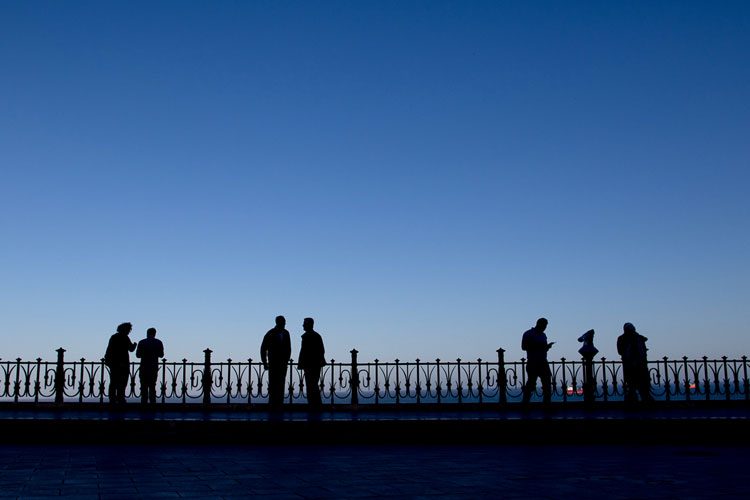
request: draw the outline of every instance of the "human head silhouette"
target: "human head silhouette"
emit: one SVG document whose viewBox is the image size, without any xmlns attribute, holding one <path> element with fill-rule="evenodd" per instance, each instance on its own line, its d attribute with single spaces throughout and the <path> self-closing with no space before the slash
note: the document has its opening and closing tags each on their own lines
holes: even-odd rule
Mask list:
<svg viewBox="0 0 750 500">
<path fill-rule="evenodd" d="M 153 328 L 148 328 L 147 333 L 147 337 L 150 338 L 154 338 L 156 335 L 156 329 L 152 327 Z"/>
<path fill-rule="evenodd" d="M 284 317 L 285 316 L 280 315 L 275 318 L 276 327 L 279 328 L 283 329 L 285 327 L 286 321 Z"/>
<path fill-rule="evenodd" d="M 632 334 L 636 332 L 636 330 L 633 324 L 628 322 L 623 325 L 623 332 L 627 334 Z"/>
<path fill-rule="evenodd" d="M 314 322 L 313 318 L 308 317 L 303 319 L 303 327 L 304 331 L 311 331 L 313 330 Z"/>
<path fill-rule="evenodd" d="M 536 324 L 535 329 L 540 332 L 544 332 L 548 324 L 548 320 L 547 319 L 542 317 L 537 320 Z"/>
<path fill-rule="evenodd" d="M 132 324 L 128 322 L 118 325 L 117 329 L 117 333 L 125 335 L 127 335 L 131 332 L 132 328 Z"/>
</svg>

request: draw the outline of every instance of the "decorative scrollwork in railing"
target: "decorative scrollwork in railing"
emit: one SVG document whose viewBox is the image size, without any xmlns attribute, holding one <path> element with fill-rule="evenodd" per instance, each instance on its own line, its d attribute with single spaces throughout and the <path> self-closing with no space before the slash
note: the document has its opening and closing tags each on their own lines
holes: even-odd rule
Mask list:
<svg viewBox="0 0 750 500">
<path fill-rule="evenodd" d="M 521 400 L 526 379 L 526 360 L 505 362 L 501 348 L 496 361 L 478 360 L 474 361 L 427 361 L 359 362 L 353 350 L 351 362 L 337 362 L 333 359 L 320 371 L 319 386 L 324 405 L 347 404 L 412 404 L 513 403 Z M 265 403 L 268 399 L 268 374 L 261 362 L 250 360 L 213 362 L 208 349 L 203 362 L 160 360 L 157 381 L 157 399 L 162 403 Z M 0 360 L 0 402 L 104 402 L 109 400 L 110 372 L 103 359 L 66 361 L 61 347 L 56 363 L 42 360 Z M 750 400 L 747 356 L 736 359 L 713 359 L 663 358 L 648 364 L 652 395 L 659 400 Z M 623 399 L 625 392 L 622 364 L 619 360 L 591 360 L 568 360 L 550 361 L 553 401 L 564 402 L 582 401 L 589 396 L 596 401 L 615 401 Z M 305 403 L 307 391 L 303 372 L 290 359 L 285 386 L 285 402 L 292 404 Z M 132 363 L 126 397 L 132 400 L 140 399 L 139 365 Z M 593 382 L 590 395 L 586 396 L 584 389 L 584 375 L 589 367 Z M 542 396 L 540 388 L 534 388 L 532 396 L 538 399 Z"/>
</svg>

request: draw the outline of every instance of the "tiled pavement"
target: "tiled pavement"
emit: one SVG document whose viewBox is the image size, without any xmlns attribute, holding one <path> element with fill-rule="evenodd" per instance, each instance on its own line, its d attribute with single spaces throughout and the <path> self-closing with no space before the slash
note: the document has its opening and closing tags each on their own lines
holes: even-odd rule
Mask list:
<svg viewBox="0 0 750 500">
<path fill-rule="evenodd" d="M 750 484 L 746 479 L 750 448 L 726 446 L 358 446 L 206 446 L 183 445 L 135 446 L 0 445 L 0 498 L 38 499 L 63 497 L 86 500 L 197 498 L 216 499 L 260 498 L 277 499 L 320 499 L 409 498 L 442 500 L 463 498 L 600 499 L 672 498 L 677 499 L 750 499 Z"/>
</svg>

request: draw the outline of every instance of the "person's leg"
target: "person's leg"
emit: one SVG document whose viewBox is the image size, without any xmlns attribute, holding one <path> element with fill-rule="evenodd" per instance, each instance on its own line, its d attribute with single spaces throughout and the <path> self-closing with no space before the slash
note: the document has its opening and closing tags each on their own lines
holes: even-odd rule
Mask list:
<svg viewBox="0 0 750 500">
<path fill-rule="evenodd" d="M 526 404 L 530 401 L 531 395 L 535 390 L 538 376 L 538 371 L 535 366 L 531 364 L 527 364 L 526 368 L 527 372 L 527 380 L 525 385 L 523 389 L 523 396 L 522 403 Z"/>
<path fill-rule="evenodd" d="M 149 390 L 148 379 L 145 373 L 142 370 L 140 373 L 140 379 L 141 399 L 141 403 L 145 406 L 148 400 L 148 392 Z"/>
<path fill-rule="evenodd" d="M 110 368 L 109 394 L 109 399 L 111 404 L 117 404 L 117 389 L 119 385 L 118 375 L 119 375 L 118 370 L 114 368 Z"/>
<path fill-rule="evenodd" d="M 321 404 L 321 397 L 319 387 L 319 370 L 313 369 L 305 369 L 305 383 L 307 390 L 307 399 L 309 407 L 319 407 Z"/>
<path fill-rule="evenodd" d="M 269 371 L 269 403 L 274 406 L 279 406 L 283 404 L 284 396 L 284 387 L 286 371 L 284 367 L 272 367 Z"/>
<path fill-rule="evenodd" d="M 149 402 L 155 405 L 157 396 L 156 393 L 157 377 L 158 373 L 154 373 L 150 375 L 148 387 L 149 391 Z"/>
<path fill-rule="evenodd" d="M 545 406 L 548 407 L 551 402 L 551 373 L 549 365 L 545 363 L 540 369 L 540 374 L 543 391 L 543 401 Z"/>
<path fill-rule="evenodd" d="M 642 402 L 649 403 L 653 402 L 654 400 L 651 394 L 651 382 L 649 373 L 647 368 L 643 368 L 641 371 L 637 387 Z"/>
<path fill-rule="evenodd" d="M 119 377 L 119 385 L 117 389 L 118 393 L 117 398 L 118 403 L 123 404 L 127 403 L 125 397 L 127 385 L 129 381 L 129 368 L 122 368 Z"/>
</svg>

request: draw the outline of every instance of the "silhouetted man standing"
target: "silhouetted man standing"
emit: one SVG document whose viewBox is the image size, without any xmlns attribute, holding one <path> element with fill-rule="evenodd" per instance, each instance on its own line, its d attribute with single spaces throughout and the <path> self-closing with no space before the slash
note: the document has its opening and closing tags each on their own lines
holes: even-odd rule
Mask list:
<svg viewBox="0 0 750 500">
<path fill-rule="evenodd" d="M 625 398 L 626 402 L 634 402 L 638 400 L 636 392 L 640 393 L 641 400 L 645 402 L 652 402 L 650 379 L 647 362 L 647 350 L 645 343 L 648 339 L 637 332 L 633 324 L 625 323 L 623 327 L 623 334 L 618 337 L 617 344 L 618 353 L 622 358 Z"/>
<path fill-rule="evenodd" d="M 284 395 L 284 385 L 288 364 L 291 354 L 291 345 L 289 332 L 284 328 L 286 323 L 284 316 L 276 316 L 276 326 L 265 334 L 261 347 L 261 358 L 263 363 L 264 369 L 268 371 L 268 382 L 269 404 L 275 407 L 279 406 L 283 403 Z"/>
<path fill-rule="evenodd" d="M 109 395 L 110 403 L 115 404 L 125 404 L 125 392 L 128 381 L 130 371 L 129 364 L 129 352 L 136 350 L 136 344 L 130 341 L 129 334 L 132 330 L 132 323 L 121 323 L 117 328 L 117 333 L 111 335 L 105 355 L 105 365 L 109 367 L 110 371 L 110 380 Z"/>
<path fill-rule="evenodd" d="M 320 372 L 322 367 L 326 365 L 324 345 L 321 336 L 313 330 L 314 322 L 313 318 L 305 318 L 303 321 L 303 328 L 305 332 L 302 336 L 301 347 L 298 360 L 298 368 L 304 370 L 304 378 L 307 389 L 307 400 L 310 407 L 318 408 L 321 404 L 321 399 L 319 383 Z"/>
<path fill-rule="evenodd" d="M 156 401 L 156 386 L 158 371 L 158 359 L 164 357 L 163 343 L 158 339 L 156 339 L 156 328 L 149 328 L 147 331 L 147 337 L 139 342 L 136 351 L 136 356 L 141 359 L 139 372 L 141 385 L 141 401 L 144 406 L 148 401 L 153 405 Z"/>
<path fill-rule="evenodd" d="M 555 342 L 548 343 L 545 332 L 548 322 L 546 318 L 539 318 L 535 326 L 524 333 L 522 339 L 522 349 L 526 351 L 527 355 L 527 381 L 523 391 L 523 404 L 527 404 L 530 400 L 531 394 L 535 391 L 536 387 L 537 378 L 541 379 L 543 390 L 543 399 L 545 407 L 549 406 L 551 398 L 551 373 L 547 358 L 547 352 Z"/>
</svg>

